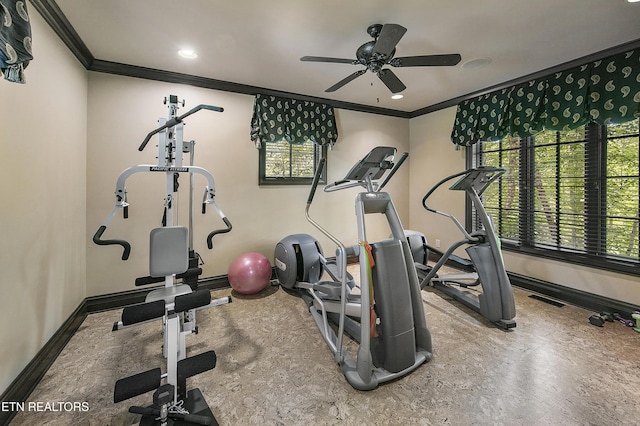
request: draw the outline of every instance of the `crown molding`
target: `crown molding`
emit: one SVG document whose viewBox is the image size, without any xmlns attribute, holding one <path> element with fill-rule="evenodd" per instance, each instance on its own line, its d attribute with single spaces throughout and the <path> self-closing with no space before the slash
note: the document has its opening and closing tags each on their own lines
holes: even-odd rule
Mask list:
<svg viewBox="0 0 640 426">
<path fill-rule="evenodd" d="M 98 72 L 165 82 L 190 85 L 192 86 L 254 96 L 258 94 L 282 97 L 299 100 L 327 104 L 340 109 L 405 118 L 410 118 L 409 112 L 370 106 L 321 98 L 283 91 L 242 84 L 185 74 L 101 60 L 96 58 L 87 70 Z"/>
<path fill-rule="evenodd" d="M 476 91 L 436 104 L 411 112 L 409 118 L 413 118 L 443 109 L 458 105 L 460 102 L 481 96 L 485 94 L 513 86 L 543 77 L 591 62 L 599 60 L 634 49 L 640 48 L 640 38 L 632 41 L 588 55 L 520 77 L 492 86 Z"/>
<path fill-rule="evenodd" d="M 190 85 L 203 88 L 250 95 L 259 94 L 286 97 L 299 100 L 324 103 L 340 109 L 411 119 L 420 116 L 458 105 L 460 102 L 551 74 L 569 69 L 573 67 L 640 47 L 640 39 L 635 40 L 532 73 L 498 84 L 409 112 L 310 96 L 197 76 L 113 62 L 95 58 L 79 36 L 60 8 L 54 0 L 30 0 L 31 3 L 53 30 L 88 71 L 92 71 L 173 83 Z"/>
<path fill-rule="evenodd" d="M 47 23 L 85 68 L 90 68 L 95 59 L 88 48 L 81 39 L 62 11 L 54 0 L 30 0 L 30 2 Z"/>
</svg>

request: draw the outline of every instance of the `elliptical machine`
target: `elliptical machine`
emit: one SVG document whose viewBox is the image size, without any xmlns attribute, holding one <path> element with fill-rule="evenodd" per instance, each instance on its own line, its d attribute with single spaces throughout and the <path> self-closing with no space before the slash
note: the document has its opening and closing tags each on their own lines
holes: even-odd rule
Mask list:
<svg viewBox="0 0 640 426">
<path fill-rule="evenodd" d="M 430 285 L 479 313 L 493 323 L 506 330 L 516 327 L 515 316 L 515 304 L 511 284 L 505 269 L 499 240 L 492 221 L 481 200 L 481 196 L 487 188 L 505 173 L 505 169 L 489 166 L 483 166 L 454 174 L 443 179 L 434 185 L 422 199 L 422 205 L 427 211 L 450 218 L 465 237 L 451 245 L 441 256 L 433 267 L 427 265 L 429 250 L 438 251 L 428 245 L 424 234 L 414 231 L 405 231 L 421 282 L 421 288 Z M 439 187 L 456 178 L 458 178 L 449 189 L 465 192 L 475 209 L 482 229 L 469 233 L 453 214 L 434 209 L 427 205 L 427 200 Z M 447 261 L 452 261 L 464 269 L 470 269 L 474 272 L 437 275 L 440 269 Z M 464 245 L 471 262 L 461 259 L 453 254 L 456 249 Z M 475 294 L 463 290 L 480 285 L 483 291 Z"/>
<path fill-rule="evenodd" d="M 275 249 L 275 271 L 280 284 L 286 289 L 295 290 L 305 300 L 322 336 L 329 347 L 348 382 L 358 390 L 372 390 L 381 383 L 396 379 L 411 372 L 432 357 L 431 336 L 426 324 L 418 279 L 401 223 L 389 194 L 381 191 L 407 157 L 407 152 L 393 165 L 396 149 L 392 147 L 376 147 L 352 168 L 343 180 L 327 185 L 323 191 L 330 192 L 356 187 L 364 187 L 365 191 L 357 193 L 355 204 L 359 243 L 348 247 L 309 216 L 309 212 L 324 165 L 324 158 L 320 163 L 315 174 L 305 211 L 306 219 L 337 246 L 335 261 L 324 258 L 319 242 L 307 234 L 290 235 L 279 242 Z M 393 237 L 383 241 L 368 243 L 365 228 L 365 214 L 385 214 Z M 360 285 L 347 271 L 348 256 L 358 256 L 360 270 Z M 355 359 L 349 354 L 342 343 L 346 333 L 359 343 Z M 322 280 L 325 271 L 330 279 Z M 376 181 L 386 175 L 381 184 Z"/>
</svg>

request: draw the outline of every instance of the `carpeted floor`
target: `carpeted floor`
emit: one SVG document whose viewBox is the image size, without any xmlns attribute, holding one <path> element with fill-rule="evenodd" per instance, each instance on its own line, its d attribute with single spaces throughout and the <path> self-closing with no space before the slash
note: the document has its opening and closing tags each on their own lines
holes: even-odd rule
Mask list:
<svg viewBox="0 0 640 426">
<path fill-rule="evenodd" d="M 640 422 L 640 335 L 619 323 L 608 323 L 602 328 L 588 324 L 590 312 L 573 306 L 557 307 L 529 297 L 530 293 L 516 289 L 517 328 L 508 332 L 496 328 L 475 313 L 429 289 L 422 292 L 426 318 L 433 337 L 434 358 L 409 375 L 369 392 L 356 391 L 345 381 L 301 299 L 277 287 L 269 287 L 255 296 L 241 296 L 228 289 L 212 292 L 213 299 L 231 294 L 234 303 L 198 312 L 199 334 L 186 337 L 190 355 L 214 349 L 218 357 L 217 368 L 189 379 L 187 386 L 200 388 L 220 425 L 615 425 L 631 425 Z M 157 321 L 111 333 L 112 323 L 120 319 L 120 310 L 89 315 L 31 396 L 31 403 L 78 402 L 81 409 L 69 411 L 21 411 L 10 425 L 128 425 L 137 423 L 140 417 L 127 412 L 129 405 L 147 405 L 152 401 L 150 393 L 114 405 L 113 388 L 117 379 L 163 365 L 161 323 Z"/>
</svg>

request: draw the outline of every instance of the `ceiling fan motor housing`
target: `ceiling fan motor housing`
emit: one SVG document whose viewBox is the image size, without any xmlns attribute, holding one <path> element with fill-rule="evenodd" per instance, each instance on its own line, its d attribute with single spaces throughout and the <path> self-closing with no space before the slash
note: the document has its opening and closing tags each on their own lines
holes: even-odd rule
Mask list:
<svg viewBox="0 0 640 426">
<path fill-rule="evenodd" d="M 371 41 L 362 45 L 357 49 L 356 54 L 357 61 L 361 64 L 366 66 L 370 71 L 374 72 L 378 72 L 382 67 L 385 64 L 393 57 L 395 53 L 395 48 L 389 55 L 385 55 L 373 52 L 374 48 L 376 44 L 376 41 Z"/>
<path fill-rule="evenodd" d="M 383 27 L 383 24 L 372 24 L 374 25 L 370 25 L 367 29 L 367 33 L 372 37 L 375 39 L 377 39 Z"/>
</svg>

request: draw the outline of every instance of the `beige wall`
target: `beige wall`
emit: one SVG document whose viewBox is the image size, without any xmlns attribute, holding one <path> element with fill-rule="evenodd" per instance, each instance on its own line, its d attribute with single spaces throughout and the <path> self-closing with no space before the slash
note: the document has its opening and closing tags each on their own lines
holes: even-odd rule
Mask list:
<svg viewBox="0 0 640 426">
<path fill-rule="evenodd" d="M 135 174 L 127 180 L 129 219 L 125 220 L 118 214 L 102 238 L 125 238 L 133 245 L 129 261 L 120 260 L 122 249 L 118 246 L 103 247 L 95 245 L 89 240 L 115 206 L 114 191 L 117 177 L 125 168 L 138 164 L 155 164 L 157 138 L 153 138 L 143 153 L 137 150 L 145 135 L 156 127 L 157 118 L 166 117 L 167 111 L 161 100 L 172 93 L 188 103 L 178 114 L 184 113 L 199 103 L 224 107 L 224 113 L 202 111 L 186 119 L 184 139 L 196 141 L 195 163 L 211 172 L 216 181 L 216 201 L 233 224 L 233 232 L 214 237 L 214 250 L 207 250 L 205 237 L 213 229 L 223 227 L 222 222 L 213 212 L 203 216 L 196 205 L 194 245 L 204 260 L 203 277 L 223 275 L 235 257 L 250 250 L 260 252 L 272 260 L 274 247 L 281 238 L 292 233 L 309 233 L 317 236 L 328 254 L 335 250 L 303 217 L 309 186 L 258 187 L 258 152 L 248 137 L 254 98 L 250 96 L 98 73 L 90 73 L 89 82 L 87 160 L 87 234 L 88 238 L 87 271 L 87 294 L 91 296 L 133 289 L 133 279 L 148 274 L 148 237 L 150 229 L 159 226 L 163 207 L 164 174 Z M 400 152 L 409 150 L 409 120 L 342 110 L 336 110 L 339 141 L 328 155 L 328 181 L 340 180 L 351 166 L 377 144 L 396 146 Z M 353 189 L 330 194 L 318 193 L 311 212 L 316 219 L 349 243 L 356 243 L 353 200 L 357 191 Z M 394 195 L 404 222 L 408 222 L 408 200 L 407 195 L 409 168 L 407 163 L 387 188 Z M 179 224 L 187 225 L 188 183 L 186 177 L 181 183 Z M 369 231 L 375 238 L 385 238 L 389 231 L 372 219 Z M 196 182 L 196 199 L 200 201 L 205 183 L 198 175 Z"/>
<path fill-rule="evenodd" d="M 424 232 L 430 244 L 434 245 L 436 239 L 440 239 L 443 249 L 460 238 L 460 234 L 450 220 L 428 212 L 422 208 L 421 201 L 427 190 L 440 179 L 448 175 L 464 169 L 464 149 L 456 152 L 450 140 L 450 136 L 456 109 L 453 107 L 410 120 L 410 130 L 411 173 L 410 180 L 410 221 L 409 228 Z M 564 286 L 627 302 L 636 305 L 640 305 L 640 277 L 613 273 L 606 271 L 504 251 L 505 266 L 508 271 L 539 279 Z M 462 194 L 445 189 L 441 195 L 430 197 L 432 207 L 453 213 L 464 223 L 464 202 Z"/>
<path fill-rule="evenodd" d="M 410 149 L 411 155 L 410 198 L 410 229 L 424 233 L 430 244 L 435 247 L 436 239 L 440 240 L 442 249 L 448 247 L 454 242 L 461 239 L 460 233 L 450 219 L 426 211 L 422 206 L 422 199 L 428 190 L 441 179 L 454 173 L 464 170 L 465 166 L 465 153 L 463 149 L 456 151 L 450 139 L 450 135 L 455 114 L 455 108 L 449 108 L 410 120 Z M 464 194 L 456 191 L 448 191 L 444 185 L 444 190 L 438 191 L 431 196 L 429 205 L 434 208 L 452 213 L 464 223 Z"/>
<path fill-rule="evenodd" d="M 0 212 L 1 241 L 0 266 L 2 273 L 2 293 L 3 305 L 0 313 L 0 391 L 4 390 L 85 298 L 86 235 L 85 230 L 86 207 L 85 186 L 87 73 L 36 12 L 30 9 L 35 60 L 26 69 L 27 84 L 22 85 L 0 80 L 0 149 L 3 154 L 0 170 L 0 197 L 2 201 Z"/>
</svg>

